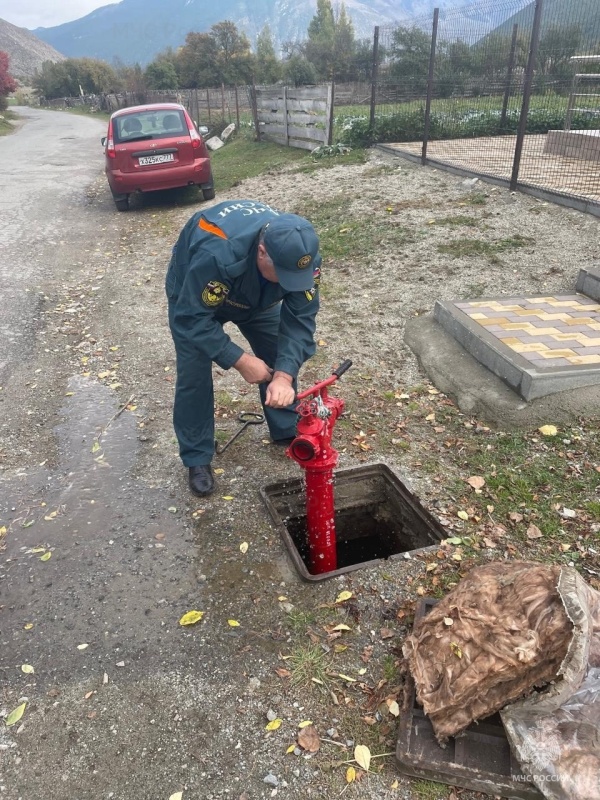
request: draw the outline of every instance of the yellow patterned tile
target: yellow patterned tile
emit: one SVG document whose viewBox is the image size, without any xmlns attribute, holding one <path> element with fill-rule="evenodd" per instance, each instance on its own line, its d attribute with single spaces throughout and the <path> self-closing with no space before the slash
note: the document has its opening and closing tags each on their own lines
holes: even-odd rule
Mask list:
<svg viewBox="0 0 600 800">
<path fill-rule="evenodd" d="M 553 350 L 549 349 L 539 353 L 544 358 L 565 358 L 576 357 L 577 355 L 574 351 L 570 349 L 558 350 Z"/>
<path fill-rule="evenodd" d="M 515 345 L 519 345 L 521 344 L 520 340 L 513 337 L 509 337 L 505 338 L 500 337 L 500 341 L 510 347 L 514 348 Z"/>
<path fill-rule="evenodd" d="M 590 325 L 596 321 L 591 318 L 568 318 L 570 319 L 564 320 L 567 325 Z"/>
<path fill-rule="evenodd" d="M 492 325 L 503 325 L 509 322 L 504 316 L 499 318 L 491 318 L 484 320 L 480 320 L 478 323 L 485 327 Z"/>
<path fill-rule="evenodd" d="M 533 304 L 538 304 L 547 303 L 551 300 L 554 300 L 554 297 L 541 297 L 537 296 L 539 297 L 526 298 L 526 302 Z"/>
<path fill-rule="evenodd" d="M 570 363 L 575 365 L 586 364 L 600 364 L 600 355 L 591 355 L 584 356 L 577 356 L 569 359 Z"/>
<path fill-rule="evenodd" d="M 471 313 L 467 315 L 471 317 L 470 318 L 474 320 L 478 320 L 487 319 L 487 315 L 482 313 Z"/>
<path fill-rule="evenodd" d="M 508 322 L 502 327 L 506 330 L 521 330 L 529 332 L 533 331 L 537 331 L 538 329 L 530 323 L 526 322 Z"/>
<path fill-rule="evenodd" d="M 542 311 L 538 311 L 533 314 L 540 319 L 546 321 L 561 320 L 559 321 L 567 322 L 573 319 L 569 314 L 563 313 L 553 313 Z"/>
<path fill-rule="evenodd" d="M 540 354 L 549 349 L 544 343 L 538 342 L 529 344 L 525 344 L 517 341 L 518 342 L 510 347 L 515 351 L 520 353 L 531 352 L 540 352 Z"/>
</svg>

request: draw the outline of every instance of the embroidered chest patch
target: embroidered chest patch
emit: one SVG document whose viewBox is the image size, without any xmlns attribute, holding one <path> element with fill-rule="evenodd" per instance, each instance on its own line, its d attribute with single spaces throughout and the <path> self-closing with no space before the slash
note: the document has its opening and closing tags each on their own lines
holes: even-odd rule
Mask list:
<svg viewBox="0 0 600 800">
<path fill-rule="evenodd" d="M 209 307 L 215 307 L 221 305 L 226 298 L 229 292 L 229 288 L 223 283 L 216 281 L 210 281 L 203 290 L 201 297 L 205 305 Z"/>
</svg>

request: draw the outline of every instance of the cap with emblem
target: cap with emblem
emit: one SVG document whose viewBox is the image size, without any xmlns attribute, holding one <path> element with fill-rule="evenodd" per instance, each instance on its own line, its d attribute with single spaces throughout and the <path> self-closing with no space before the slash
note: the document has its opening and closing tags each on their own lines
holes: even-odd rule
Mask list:
<svg viewBox="0 0 600 800">
<path fill-rule="evenodd" d="M 264 245 L 269 256 L 273 262 L 280 285 L 285 291 L 309 291 L 313 286 L 313 268 L 319 265 L 321 259 L 318 255 L 319 245 L 319 239 L 311 223 L 299 215 L 284 213 L 267 224 L 264 229 Z"/>
</svg>

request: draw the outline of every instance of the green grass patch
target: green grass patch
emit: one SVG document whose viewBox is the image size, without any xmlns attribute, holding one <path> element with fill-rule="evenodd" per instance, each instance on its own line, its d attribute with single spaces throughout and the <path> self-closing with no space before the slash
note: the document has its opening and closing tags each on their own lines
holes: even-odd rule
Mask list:
<svg viewBox="0 0 600 800">
<path fill-rule="evenodd" d="M 264 174 L 274 173 L 290 164 L 307 165 L 310 161 L 310 154 L 306 151 L 267 142 L 256 142 L 251 135 L 243 133 L 237 135 L 223 147 L 211 154 L 211 163 L 217 192 L 226 191 L 236 186 L 245 180 Z"/>
<path fill-rule="evenodd" d="M 362 148 L 355 148 L 346 153 L 329 156 L 324 156 L 317 159 L 310 156 L 307 163 L 302 162 L 295 170 L 291 170 L 292 173 L 311 173 L 316 171 L 341 165 L 346 166 L 363 165 L 367 160 L 367 151 Z"/>
<path fill-rule="evenodd" d="M 14 126 L 11 122 L 17 119 L 16 115 L 9 110 L 5 110 L 0 116 L 0 136 L 10 133 L 14 130 Z"/>
<path fill-rule="evenodd" d="M 465 215 L 456 215 L 435 220 L 435 225 L 448 226 L 466 226 L 477 227 L 479 224 L 479 219 Z"/>
<path fill-rule="evenodd" d="M 448 243 L 439 244 L 437 248 L 439 252 L 448 254 L 455 258 L 463 257 L 484 256 L 489 259 L 491 263 L 499 263 L 498 254 L 509 250 L 516 249 L 530 245 L 534 243 L 533 238 L 516 235 L 504 239 L 488 242 L 480 239 L 460 238 Z"/>
<path fill-rule="evenodd" d="M 290 685 L 298 687 L 306 686 L 319 680 L 323 685 L 327 685 L 329 681 L 327 673 L 330 663 L 330 658 L 319 645 L 311 644 L 295 647 L 286 661 L 286 665 L 291 674 Z"/>
<path fill-rule="evenodd" d="M 445 800 L 448 794 L 448 786 L 431 781 L 423 780 L 417 780 L 412 783 L 411 787 L 413 800 Z"/>
<path fill-rule="evenodd" d="M 489 434 L 483 443 L 479 438 L 464 441 L 462 455 L 464 459 L 463 468 L 467 474 L 485 478 L 485 487 L 479 501 L 472 493 L 462 498 L 461 505 L 481 504 L 479 515 L 486 518 L 486 505 L 493 505 L 492 518 L 504 524 L 510 524 L 514 541 L 544 549 L 544 558 L 548 560 L 564 559 L 571 560 L 578 554 L 572 549 L 564 554 L 557 545 L 568 543 L 575 544 L 580 536 L 586 538 L 590 533 L 590 524 L 600 520 L 600 503 L 598 499 L 598 473 L 595 468 L 600 462 L 600 428 L 597 421 L 588 421 L 585 430 L 576 427 L 561 431 L 558 437 L 549 437 L 523 432 Z M 526 531 L 532 522 L 543 532 L 543 538 L 530 540 Z M 465 493 L 465 487 L 458 482 L 449 492 L 457 497 Z M 563 507 L 575 511 L 575 517 L 561 515 Z M 511 514 L 522 515 L 523 519 L 511 519 Z"/>
<path fill-rule="evenodd" d="M 304 204 L 298 212 L 312 221 L 320 237 L 322 256 L 334 260 L 346 260 L 369 256 L 373 251 L 388 248 L 396 252 L 414 240 L 414 235 L 410 229 L 401 225 L 398 219 L 391 216 L 363 215 L 355 217 L 349 209 L 347 196 L 341 194 L 328 200 L 318 198 Z"/>
</svg>

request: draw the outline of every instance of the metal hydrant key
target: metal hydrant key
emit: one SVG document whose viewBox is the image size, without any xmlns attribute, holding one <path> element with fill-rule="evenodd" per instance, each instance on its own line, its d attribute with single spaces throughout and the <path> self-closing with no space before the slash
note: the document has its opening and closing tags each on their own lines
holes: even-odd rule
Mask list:
<svg viewBox="0 0 600 800">
<path fill-rule="evenodd" d="M 241 412 L 238 417 L 238 422 L 242 423 L 242 427 L 221 447 L 215 440 L 215 453 L 218 455 L 222 454 L 229 446 L 236 439 L 240 436 L 249 425 L 254 425 L 261 424 L 266 420 L 263 414 L 252 412 Z"/>
</svg>

